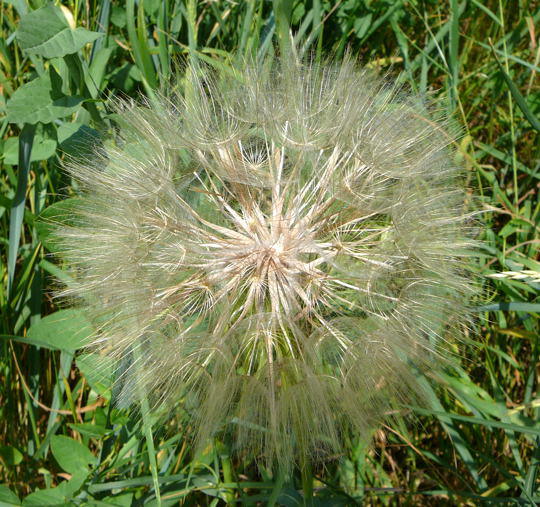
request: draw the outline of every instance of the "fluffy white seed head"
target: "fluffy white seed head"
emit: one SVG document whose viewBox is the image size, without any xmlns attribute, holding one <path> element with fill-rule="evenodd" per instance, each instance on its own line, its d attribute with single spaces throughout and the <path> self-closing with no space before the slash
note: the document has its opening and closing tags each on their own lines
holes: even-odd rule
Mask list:
<svg viewBox="0 0 540 507">
<path fill-rule="evenodd" d="M 443 120 L 434 118 L 420 98 L 401 91 L 349 62 L 319 65 L 284 59 L 245 66 L 236 78 L 197 68 L 188 68 L 184 91 L 146 104 L 116 103 L 119 137 L 82 163 L 70 162 L 67 168 L 83 192 L 71 225 L 58 227 L 57 234 L 74 279 L 63 293 L 76 298 L 96 325 L 93 347 L 123 364 L 120 380 L 124 402 L 145 395 L 156 408 L 182 406 L 191 417 L 200 445 L 215 434 L 228 435 L 239 452 L 288 466 L 295 461 L 339 451 L 345 431 L 366 431 L 400 400 L 409 398 L 417 391 L 411 366 L 432 368 L 445 336 L 462 322 L 471 285 L 464 272 L 462 258 L 469 245 L 463 211 L 464 193 L 452 145 L 456 135 Z"/>
</svg>

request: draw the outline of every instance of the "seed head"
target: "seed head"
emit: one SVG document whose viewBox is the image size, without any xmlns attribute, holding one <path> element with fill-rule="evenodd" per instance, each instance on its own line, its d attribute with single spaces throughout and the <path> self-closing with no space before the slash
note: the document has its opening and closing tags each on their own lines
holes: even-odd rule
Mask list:
<svg viewBox="0 0 540 507">
<path fill-rule="evenodd" d="M 190 418 L 200 445 L 216 434 L 231 438 L 238 452 L 280 464 L 285 469 L 292 463 L 340 451 L 344 434 L 350 430 L 366 432 L 400 401 L 417 394 L 413 368 L 433 368 L 448 332 L 459 328 L 471 286 L 461 262 L 468 243 L 463 211 L 464 191 L 452 146 L 456 133 L 417 96 L 403 91 L 347 60 L 339 64 L 299 62 L 293 57 L 246 66 L 235 76 L 188 67 L 182 90 L 146 103 L 117 102 L 115 106 L 119 133 L 89 160 L 68 163 L 67 169 L 82 189 L 72 224 L 59 227 L 57 233 L 73 278 L 63 294 L 74 296 L 96 325 L 93 347 L 124 365 L 119 378 L 123 403 L 144 395 L 154 408 L 182 406 Z"/>
</svg>

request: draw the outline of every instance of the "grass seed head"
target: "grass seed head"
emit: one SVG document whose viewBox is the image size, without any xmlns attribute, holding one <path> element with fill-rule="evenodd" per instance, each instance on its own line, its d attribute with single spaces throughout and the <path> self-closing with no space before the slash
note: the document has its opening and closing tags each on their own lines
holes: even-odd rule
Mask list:
<svg viewBox="0 0 540 507">
<path fill-rule="evenodd" d="M 470 245 L 463 206 L 465 194 L 453 146 L 456 132 L 420 99 L 350 62 L 317 64 L 284 58 L 245 67 L 234 77 L 196 67 L 187 68 L 184 91 L 143 104 L 116 102 L 120 137 L 84 162 L 70 162 L 67 168 L 82 190 L 70 225 L 59 226 L 57 233 L 73 278 L 63 293 L 75 298 L 93 320 L 96 330 L 92 346 L 122 364 L 120 400 L 126 403 L 144 395 L 154 408 L 182 405 L 189 414 L 201 446 L 214 434 L 228 435 L 239 452 L 287 467 L 308 457 L 320 458 L 340 450 L 346 431 L 366 432 L 400 401 L 418 394 L 412 368 L 432 369 L 447 335 L 462 324 L 471 287 L 462 258 Z"/>
</svg>

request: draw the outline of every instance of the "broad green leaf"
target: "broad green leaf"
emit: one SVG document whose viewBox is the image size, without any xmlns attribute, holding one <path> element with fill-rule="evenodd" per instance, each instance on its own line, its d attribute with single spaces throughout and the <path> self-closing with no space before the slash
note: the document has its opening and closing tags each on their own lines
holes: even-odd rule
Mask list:
<svg viewBox="0 0 540 507">
<path fill-rule="evenodd" d="M 15 466 L 21 463 L 23 459 L 23 456 L 19 450 L 14 447 L 10 446 L 6 446 L 2 445 L 0 448 L 0 459 L 8 466 Z"/>
<path fill-rule="evenodd" d="M 112 71 L 109 77 L 109 81 L 113 86 L 122 90 L 126 93 L 134 91 L 139 83 L 142 81 L 142 74 L 136 65 L 127 62 Z"/>
<path fill-rule="evenodd" d="M 46 139 L 36 134 L 34 138 L 30 159 L 30 162 L 45 160 L 54 155 L 57 144 L 55 140 L 51 139 Z M 16 137 L 11 137 L 6 140 L 4 146 L 4 164 L 17 165 L 18 161 L 19 138 L 15 136 Z"/>
<path fill-rule="evenodd" d="M 41 347 L 48 348 L 54 350 L 59 350 L 55 347 L 52 347 L 49 343 L 36 339 L 14 335 L 0 334 L 0 339 L 4 340 L 12 340 L 21 343 L 31 345 L 37 347 Z"/>
<path fill-rule="evenodd" d="M 94 32 L 81 28 L 72 28 L 61 9 L 52 4 L 30 12 L 22 17 L 17 32 L 17 39 L 21 48 L 27 53 L 49 58 L 62 57 L 68 54 L 76 53 L 87 44 L 103 36 L 102 33 Z"/>
<path fill-rule="evenodd" d="M 92 423 L 70 423 L 69 426 L 77 431 L 83 435 L 90 437 L 96 438 L 100 438 L 106 435 L 109 431 L 104 426 L 100 426 Z"/>
<path fill-rule="evenodd" d="M 103 498 L 102 501 L 106 504 L 110 504 L 114 505 L 118 507 L 130 507 L 133 503 L 133 493 L 124 493 L 118 495 L 110 496 Z"/>
<path fill-rule="evenodd" d="M 61 482 L 57 487 L 48 489 L 38 490 L 26 497 L 22 503 L 23 507 L 30 506 L 56 506 L 61 507 L 68 505 L 75 505 L 70 501 L 81 488 L 87 478 L 89 471 L 85 468 L 71 474 L 71 479 Z M 52 436 L 53 439 L 58 437 Z"/>
<path fill-rule="evenodd" d="M 109 399 L 113 378 L 113 361 L 108 357 L 98 355 L 94 353 L 82 354 L 76 358 L 77 366 L 84 376 L 92 389 L 99 394 Z"/>
<path fill-rule="evenodd" d="M 11 491 L 8 487 L 4 485 L 0 485 L 0 505 L 8 507 L 13 506 L 20 506 L 21 502 L 16 494 Z"/>
<path fill-rule="evenodd" d="M 113 53 L 114 48 L 110 47 L 103 47 L 96 53 L 89 68 L 89 71 L 92 79 L 96 84 L 96 86 L 100 86 L 102 83 L 104 77 L 108 62 Z"/>
<path fill-rule="evenodd" d="M 73 215 L 72 211 L 82 199 L 74 196 L 73 198 L 64 199 L 52 204 L 42 211 L 35 221 L 35 225 L 40 240 L 47 249 L 52 252 L 58 251 L 58 245 L 52 234 L 55 227 L 60 224 L 69 225 L 73 223 Z"/>
<path fill-rule="evenodd" d="M 113 5 L 111 11 L 110 18 L 110 22 L 115 26 L 119 28 L 124 28 L 126 25 L 126 14 L 125 7 L 120 5 Z"/>
<path fill-rule="evenodd" d="M 21 506 L 25 507 L 64 506 L 69 499 L 65 496 L 62 488 L 58 487 L 56 488 L 38 490 L 25 497 Z"/>
<path fill-rule="evenodd" d="M 65 481 L 60 485 L 66 497 L 73 497 L 81 488 L 85 482 L 89 474 L 88 469 L 81 470 L 81 471 L 72 474 L 71 478 L 67 481 Z M 93 462 L 93 463 L 97 462 L 97 459 Z"/>
<path fill-rule="evenodd" d="M 75 309 L 67 309 L 58 311 L 45 317 L 30 327 L 28 334 L 29 338 L 38 340 L 49 348 L 55 350 L 75 351 L 88 343 L 92 330 L 91 325 L 81 312 Z"/>
<path fill-rule="evenodd" d="M 79 122 L 66 123 L 59 127 L 57 132 L 60 149 L 71 156 L 80 157 L 85 157 L 90 155 L 95 147 L 100 141 L 100 136 L 98 132 L 90 127 Z"/>
<path fill-rule="evenodd" d="M 87 447 L 71 438 L 63 435 L 55 435 L 51 437 L 51 447 L 53 456 L 63 470 L 71 474 L 78 474 L 88 472 L 88 466 L 96 463 L 97 459 Z"/>
<path fill-rule="evenodd" d="M 44 123 L 49 123 L 59 118 L 65 117 L 75 112 L 79 107 L 83 99 L 77 96 L 65 96 L 61 91 L 61 85 L 60 78 L 52 66 L 51 66 L 48 73 L 41 76 L 25 84 L 16 90 L 6 105 L 8 122 L 19 123 L 35 124 L 39 122 Z"/>
<path fill-rule="evenodd" d="M 372 24 L 372 19 L 373 13 L 369 13 L 365 15 L 357 18 L 356 19 L 353 25 L 354 32 L 356 33 L 357 38 L 362 39 Z"/>
</svg>

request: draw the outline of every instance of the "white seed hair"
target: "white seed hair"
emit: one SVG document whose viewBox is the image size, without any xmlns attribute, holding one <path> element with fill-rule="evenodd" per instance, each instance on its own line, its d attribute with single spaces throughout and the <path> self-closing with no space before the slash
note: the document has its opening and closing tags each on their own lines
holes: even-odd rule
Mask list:
<svg viewBox="0 0 540 507">
<path fill-rule="evenodd" d="M 471 246 L 460 167 L 455 162 L 456 130 L 420 97 L 404 91 L 349 61 L 319 64 L 290 57 L 243 65 L 236 78 L 198 66 L 187 69 L 183 93 L 162 94 L 157 102 L 135 103 L 119 100 L 114 105 L 120 131 L 116 140 L 109 140 L 88 159 L 68 162 L 67 169 L 82 190 L 69 224 L 58 225 L 56 234 L 73 279 L 61 293 L 74 299 L 91 318 L 96 330 L 91 348 L 123 365 L 118 378 L 123 404 L 145 395 L 154 409 L 182 407 L 191 420 L 200 447 L 216 434 L 231 439 L 238 453 L 288 468 L 295 463 L 341 451 L 344 435 L 351 430 L 365 433 L 398 403 L 418 393 L 412 368 L 431 369 L 437 365 L 441 346 L 464 321 L 472 286 L 463 260 Z"/>
</svg>

